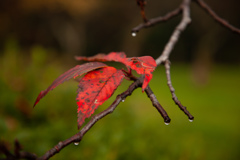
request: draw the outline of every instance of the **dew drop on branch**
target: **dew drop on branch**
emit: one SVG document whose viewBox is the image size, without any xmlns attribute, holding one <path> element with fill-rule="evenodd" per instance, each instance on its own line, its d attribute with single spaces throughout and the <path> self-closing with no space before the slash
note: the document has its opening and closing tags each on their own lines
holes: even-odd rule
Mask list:
<svg viewBox="0 0 240 160">
<path fill-rule="evenodd" d="M 169 125 L 171 123 L 167 122 L 163 122 L 166 124 L 164 125 Z"/>
<path fill-rule="evenodd" d="M 193 122 L 193 119 L 189 119 L 189 122 Z"/>
<path fill-rule="evenodd" d="M 74 145 L 77 145 L 75 146 L 79 145 L 79 142 L 74 142 Z"/>
<path fill-rule="evenodd" d="M 122 99 L 122 102 L 125 102 L 125 99 Z"/>
<path fill-rule="evenodd" d="M 132 32 L 132 36 L 135 37 L 136 37 L 137 33 L 136 32 Z"/>
</svg>

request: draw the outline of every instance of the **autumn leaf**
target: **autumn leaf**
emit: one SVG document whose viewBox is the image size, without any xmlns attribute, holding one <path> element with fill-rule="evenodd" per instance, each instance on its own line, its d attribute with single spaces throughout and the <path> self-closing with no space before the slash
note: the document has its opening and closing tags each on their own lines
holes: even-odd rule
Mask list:
<svg viewBox="0 0 240 160">
<path fill-rule="evenodd" d="M 78 108 L 78 130 L 84 122 L 86 118 L 90 117 L 98 107 L 100 105 L 106 101 L 107 99 L 111 97 L 114 92 L 120 84 L 125 76 L 123 72 L 120 70 L 118 70 L 113 67 L 104 67 L 106 68 L 101 68 L 97 70 L 92 71 L 88 73 L 82 78 L 81 79 L 80 78 L 77 99 L 76 97 Z"/>
<path fill-rule="evenodd" d="M 103 63 L 99 62 L 89 62 L 91 63 L 86 63 L 82 65 L 78 65 L 71 69 L 66 72 L 57 78 L 46 90 L 42 91 L 41 91 L 36 100 L 34 104 L 34 107 L 39 101 L 39 100 L 43 98 L 49 91 L 54 89 L 55 87 L 64 82 L 71 79 L 72 78 L 76 78 L 78 76 L 84 75 L 83 74 L 96 69 L 100 68 L 107 67 L 107 65 Z"/>
<path fill-rule="evenodd" d="M 60 84 L 72 78 L 76 79 L 75 78 L 84 74 L 86 75 L 78 80 L 79 82 L 78 94 L 76 99 L 78 107 L 78 129 L 84 123 L 85 119 L 91 116 L 98 107 L 100 105 L 104 103 L 108 99 L 109 99 L 120 84 L 125 76 L 132 76 L 131 75 L 131 70 L 135 70 L 139 74 L 144 75 L 144 80 L 142 86 L 142 90 L 143 92 L 152 78 L 152 72 L 155 70 L 156 64 L 155 60 L 149 56 L 139 57 L 135 57 L 127 58 L 124 52 L 112 52 L 107 55 L 103 54 L 99 54 L 95 56 L 89 57 L 76 57 L 77 60 L 94 61 L 109 61 L 122 62 L 127 68 L 129 70 L 124 72 L 113 67 L 109 67 L 101 62 L 92 62 L 81 65 L 77 65 L 60 76 L 45 90 L 40 92 L 34 104 L 34 106 L 51 90 Z M 130 73 L 130 75 L 126 74 L 125 73 Z"/>
<path fill-rule="evenodd" d="M 143 70 L 146 69 L 152 69 L 154 70 L 156 66 L 156 62 L 155 61 L 151 56 L 135 57 L 127 58 L 124 52 L 111 52 L 108 54 L 103 54 L 101 53 L 91 57 L 78 56 L 74 57 L 77 59 L 75 60 L 93 61 L 103 61 L 103 62 L 107 61 L 111 61 L 120 62 L 126 65 L 127 67 L 137 71 L 138 74 L 144 74 Z"/>
<path fill-rule="evenodd" d="M 150 56 L 144 56 L 142 57 L 137 57 L 127 58 L 124 62 L 124 64 L 134 70 L 139 74 L 141 74 L 145 75 L 144 81 L 142 86 L 142 90 L 143 92 L 152 78 L 152 73 L 155 69 L 157 65 L 156 64 L 155 60 Z"/>
<path fill-rule="evenodd" d="M 152 78 L 152 73 L 155 69 L 157 65 L 156 64 L 155 60 L 150 56 L 136 57 L 126 58 L 126 56 L 124 52 L 111 52 L 108 54 L 98 54 L 94 56 L 90 57 L 80 57 L 82 56 L 74 57 L 78 60 L 91 61 L 111 61 L 120 62 L 126 65 L 127 68 L 130 68 L 134 70 L 139 74 L 141 74 L 145 75 L 144 81 L 142 86 L 142 90 L 143 92 Z"/>
</svg>

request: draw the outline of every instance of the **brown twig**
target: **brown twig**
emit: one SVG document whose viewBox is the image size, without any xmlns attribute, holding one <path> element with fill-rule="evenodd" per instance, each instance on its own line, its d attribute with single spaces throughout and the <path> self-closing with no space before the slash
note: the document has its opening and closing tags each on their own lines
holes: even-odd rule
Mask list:
<svg viewBox="0 0 240 160">
<path fill-rule="evenodd" d="M 95 123 L 107 115 L 113 112 L 115 109 L 119 104 L 121 102 L 131 95 L 133 91 L 139 87 L 141 87 L 143 82 L 144 76 L 139 77 L 141 78 L 135 79 L 131 79 L 135 81 L 129 86 L 129 87 L 126 91 L 121 94 L 118 95 L 115 100 L 107 109 L 96 115 L 92 117 L 90 121 L 76 134 L 69 138 L 63 141 L 61 141 L 55 146 L 48 151 L 42 156 L 38 158 L 37 157 L 36 155 L 28 152 L 20 152 L 21 147 L 17 140 L 16 142 L 15 140 L 15 152 L 16 156 L 10 153 L 6 146 L 1 144 L 0 146 L 0 150 L 8 157 L 6 158 L 17 159 L 24 158 L 30 160 L 36 159 L 39 160 L 46 160 L 50 158 L 61 151 L 64 148 L 69 145 L 73 143 L 79 143 L 82 139 L 85 134 L 92 128 Z M 156 98 L 156 97 L 149 86 L 144 90 L 152 102 L 153 106 L 157 109 L 162 116 L 166 124 L 170 123 L 170 119 L 166 112 L 162 107 Z"/>
<path fill-rule="evenodd" d="M 240 29 L 237 28 L 230 24 L 228 23 L 230 22 L 228 22 L 216 14 L 203 0 L 194 0 L 197 4 L 207 12 L 210 16 L 224 27 L 228 29 L 229 29 L 235 33 L 236 33 L 240 34 Z"/>
<path fill-rule="evenodd" d="M 164 49 L 162 53 L 156 60 L 157 65 L 159 65 L 163 63 L 164 62 L 169 59 L 170 54 L 172 51 L 175 45 L 178 41 L 179 37 L 184 30 L 186 29 L 187 25 L 191 22 L 190 13 L 190 4 L 191 0 L 183 0 L 183 4 L 182 2 L 181 7 L 183 13 L 181 22 L 178 25 L 175 29 L 170 38 L 170 39 L 167 44 L 166 44 Z"/>
<path fill-rule="evenodd" d="M 163 118 L 165 123 L 165 124 L 169 124 L 171 120 L 168 115 L 166 111 L 164 109 L 160 104 L 155 95 L 149 86 L 150 85 L 148 85 L 145 90 L 145 92 L 149 98 L 152 102 L 152 104 L 158 111 Z M 142 85 L 143 80 L 142 82 L 143 78 L 144 80 L 144 76 L 143 74 L 140 78 L 136 78 L 136 77 L 132 75 L 128 75 L 130 74 L 126 72 L 124 73 L 129 74 L 127 75 L 131 77 L 130 81 L 131 80 L 135 81 L 139 79 L 141 83 L 140 85 Z"/>
<path fill-rule="evenodd" d="M 141 15 L 146 23 L 141 24 L 131 30 L 134 34 L 139 31 L 143 28 L 149 27 L 154 25 L 158 23 L 166 21 L 182 13 L 182 19 L 173 32 L 171 36 L 162 53 L 156 60 L 157 66 L 164 63 L 166 72 L 167 82 L 174 101 L 183 112 L 188 116 L 189 120 L 193 120 L 194 118 L 181 103 L 176 96 L 171 80 L 170 69 L 170 64 L 169 57 L 175 45 L 178 41 L 181 34 L 186 28 L 191 21 L 190 16 L 190 4 L 191 0 L 183 0 L 183 3 L 177 8 L 171 12 L 162 17 L 158 17 L 153 19 L 147 20 L 145 16 L 145 12 Z M 121 101 L 126 99 L 126 97 L 130 96 L 134 90 L 142 85 L 143 81 L 143 76 L 139 77 L 141 78 L 135 79 L 134 77 L 130 79 L 134 81 L 125 92 L 117 96 L 115 100 L 107 109 L 100 113 L 92 117 L 90 121 L 76 134 L 69 138 L 64 141 L 59 142 L 58 144 L 48 151 L 41 157 L 37 158 L 36 155 L 28 152 L 24 152 L 20 151 L 21 149 L 20 145 L 16 140 L 15 145 L 15 155 L 9 152 L 6 146 L 0 143 L 0 149 L 8 158 L 15 159 L 23 158 L 28 159 L 34 159 L 43 160 L 48 159 L 58 153 L 64 148 L 69 145 L 73 143 L 79 143 L 83 137 L 96 122 L 107 115 L 113 112 L 118 105 Z M 218 16 L 208 5 L 201 0 L 194 0 L 203 8 L 217 21 L 225 27 L 235 32 L 240 34 L 239 30 L 231 25 L 226 21 Z M 153 106 L 157 109 L 162 116 L 165 123 L 169 123 L 170 119 L 166 112 L 160 104 L 149 86 L 145 90 L 145 91 L 149 98 L 152 102 Z M 146 0 L 137 0 L 137 2 L 144 1 Z M 141 9 L 144 11 L 144 4 Z"/>
<path fill-rule="evenodd" d="M 169 57 L 175 45 L 178 41 L 181 34 L 186 28 L 189 23 L 191 22 L 190 13 L 190 4 L 191 0 L 184 0 L 182 4 L 181 5 L 182 13 L 183 11 L 182 19 L 178 25 L 175 29 L 171 36 L 162 53 L 156 60 L 157 65 L 159 65 L 163 63 L 165 63 L 165 67 L 167 78 L 169 88 L 172 95 L 172 99 L 187 116 L 188 116 L 189 120 L 193 120 L 194 118 L 188 111 L 181 103 L 178 99 L 176 95 L 175 96 L 175 91 L 173 87 L 171 82 L 170 71 L 170 66 Z"/>
<path fill-rule="evenodd" d="M 145 27 L 149 27 L 157 23 L 168 20 L 173 17 L 178 15 L 178 14 L 182 12 L 182 18 L 180 22 L 175 29 L 172 34 L 162 53 L 156 60 L 157 65 L 159 65 L 163 63 L 165 63 L 165 67 L 166 71 L 168 84 L 173 100 L 186 115 L 188 116 L 189 120 L 193 120 L 194 118 L 180 102 L 175 94 L 175 91 L 173 87 L 171 82 L 170 71 L 170 63 L 168 60 L 171 53 L 175 45 L 178 41 L 181 34 L 186 28 L 189 23 L 191 22 L 190 13 L 190 6 L 191 0 L 183 0 L 182 4 L 176 9 L 163 17 L 159 17 L 154 19 L 149 20 L 147 24 L 141 24 L 133 29 L 132 32 L 136 32 Z M 149 96 L 149 97 L 152 101 L 152 102 L 157 98 L 153 96 Z M 163 117 L 167 117 L 165 115 L 166 113 L 162 111 L 163 112 L 160 112 Z M 159 108 L 160 109 L 163 107 Z"/>
<path fill-rule="evenodd" d="M 64 141 L 59 142 L 58 144 L 48 151 L 42 156 L 36 159 L 40 160 L 43 160 L 48 159 L 58 153 L 64 148 L 69 145 L 73 143 L 79 143 L 82 139 L 85 134 L 90 130 L 97 121 L 109 114 L 112 113 L 122 100 L 125 100 L 126 97 L 130 96 L 135 89 L 142 86 L 144 76 L 141 76 L 141 77 L 137 79 L 132 79 L 135 81 L 129 86 L 128 90 L 117 96 L 115 100 L 107 109 L 100 113 L 92 117 L 90 121 L 76 134 L 69 138 Z M 180 34 L 186 27 L 189 22 L 190 22 L 189 13 L 189 4 L 190 0 L 184 0 L 184 1 L 180 8 L 178 8 L 172 12 L 163 17 L 155 19 L 152 19 L 148 25 L 149 26 L 157 23 L 161 21 L 167 20 L 179 14 L 182 9 L 183 13 L 183 18 L 179 25 L 177 26 L 172 35 L 169 42 L 168 42 L 167 46 L 162 54 L 157 60 L 157 65 L 167 60 L 169 56 L 172 49 L 177 41 Z M 152 102 L 153 106 L 157 109 L 162 116 L 166 124 L 170 122 L 170 119 L 166 112 L 160 104 L 149 86 L 144 90 Z M 22 156 L 21 155 L 18 150 L 20 146 L 16 145 L 17 154 L 18 156 Z M 21 152 L 22 154 L 28 152 Z M 27 158 L 31 159 L 31 156 Z M 34 159 L 37 157 L 33 157 Z M 29 155 L 31 154 L 26 154 Z"/>
<path fill-rule="evenodd" d="M 164 16 L 156 17 L 158 18 L 153 18 L 149 20 L 145 23 L 139 24 L 137 27 L 133 28 L 131 32 L 134 33 L 136 33 L 140 31 L 141 29 L 150 27 L 156 24 L 163 22 L 165 22 L 174 17 L 180 14 L 182 10 L 181 7 L 181 6 L 172 11 L 168 13 Z"/>
<path fill-rule="evenodd" d="M 145 6 L 147 2 L 145 1 L 147 0 L 136 0 L 138 6 L 140 7 L 141 13 L 142 18 L 145 23 L 148 22 L 147 18 L 146 17 L 145 10 Z"/>
<path fill-rule="evenodd" d="M 194 118 L 189 112 L 186 108 L 186 107 L 182 105 L 180 101 L 178 99 L 175 93 L 175 89 L 173 87 L 171 79 L 170 70 L 170 61 L 168 60 L 165 61 L 165 66 L 167 81 L 167 83 L 169 87 L 170 91 L 172 95 L 172 98 L 176 105 L 178 105 L 178 106 L 188 117 L 191 122 Z"/>
<path fill-rule="evenodd" d="M 165 123 L 165 124 L 169 124 L 171 120 L 168 115 L 167 113 L 160 104 L 157 99 L 153 92 L 149 86 L 148 85 L 145 91 L 145 92 L 152 102 L 153 106 L 156 108 L 163 118 Z"/>
<path fill-rule="evenodd" d="M 82 139 L 83 137 L 88 131 L 96 122 L 104 117 L 109 114 L 112 113 L 119 104 L 121 101 L 126 99 L 126 97 L 130 96 L 135 89 L 142 86 L 143 81 L 143 77 L 140 77 L 133 82 L 126 91 L 116 97 L 115 101 L 105 110 L 98 114 L 92 117 L 90 121 L 76 134 L 73 136 L 69 138 L 64 141 L 60 142 L 54 147 L 45 153 L 42 157 L 38 158 L 38 160 L 44 160 L 48 159 L 53 156 L 59 152 L 64 148 L 70 144 L 73 143 L 79 143 Z M 168 116 L 166 112 L 161 106 L 157 100 L 153 98 L 149 98 L 153 101 L 152 102 L 157 109 L 163 117 L 166 124 L 170 122 L 170 118 Z M 149 86 L 145 90 L 149 97 L 154 97 L 154 95 Z"/>
</svg>

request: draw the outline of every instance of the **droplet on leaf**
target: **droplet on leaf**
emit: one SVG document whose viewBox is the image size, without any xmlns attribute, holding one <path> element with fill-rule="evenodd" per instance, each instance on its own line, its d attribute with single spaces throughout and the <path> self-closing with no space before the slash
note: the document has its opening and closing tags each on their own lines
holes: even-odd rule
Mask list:
<svg viewBox="0 0 240 160">
<path fill-rule="evenodd" d="M 132 36 L 134 37 L 138 34 L 136 32 L 132 32 Z"/>
<path fill-rule="evenodd" d="M 189 122 L 193 122 L 193 119 L 189 119 Z"/>
<path fill-rule="evenodd" d="M 163 122 L 166 124 L 164 125 L 169 125 L 171 123 L 167 122 Z"/>
<path fill-rule="evenodd" d="M 79 142 L 74 142 L 74 145 L 77 145 L 75 146 L 79 145 Z"/>
</svg>

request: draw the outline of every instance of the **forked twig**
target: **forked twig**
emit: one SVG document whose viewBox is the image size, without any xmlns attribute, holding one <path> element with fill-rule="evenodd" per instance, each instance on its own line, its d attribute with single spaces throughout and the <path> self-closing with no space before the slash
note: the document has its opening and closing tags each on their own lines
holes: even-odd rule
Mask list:
<svg viewBox="0 0 240 160">
<path fill-rule="evenodd" d="M 181 34 L 186 28 L 189 23 L 191 22 L 190 13 L 190 4 L 191 0 L 184 0 L 180 7 L 183 13 L 182 18 L 182 19 L 178 25 L 173 32 L 171 36 L 162 53 L 156 60 L 157 65 L 159 65 L 163 63 L 165 64 L 166 75 L 167 77 L 167 81 L 170 91 L 171 92 L 173 101 L 177 104 L 180 109 L 188 116 L 189 120 L 191 120 L 191 122 L 194 118 L 189 112 L 181 103 L 178 99 L 175 93 L 175 90 L 172 85 L 170 73 L 170 61 L 168 60 L 171 53 L 175 45 L 178 41 Z"/>
<path fill-rule="evenodd" d="M 65 147 L 70 144 L 76 142 L 74 143 L 79 143 L 82 139 L 82 138 L 93 125 L 99 120 L 109 114 L 112 113 L 122 100 L 125 100 L 127 96 L 130 96 L 135 89 L 141 86 L 139 80 L 136 80 L 136 81 L 132 83 L 126 91 L 116 97 L 115 101 L 105 110 L 98 114 L 92 117 L 90 121 L 76 134 L 73 136 L 69 138 L 64 141 L 60 142 L 54 147 L 44 154 L 42 157 L 38 158 L 38 160 L 44 160 L 48 159 L 57 153 Z"/>
<path fill-rule="evenodd" d="M 138 6 L 140 7 L 141 13 L 142 18 L 145 23 L 148 21 L 146 17 L 145 10 L 145 6 L 147 2 L 145 1 L 147 0 L 136 0 Z"/>
<path fill-rule="evenodd" d="M 240 29 L 239 29 L 235 27 L 225 20 L 216 14 L 203 0 L 194 0 L 197 4 L 207 12 L 210 16 L 224 27 L 228 29 L 229 29 L 235 33 L 238 33 L 240 36 Z"/>
<path fill-rule="evenodd" d="M 144 9 L 144 4 L 141 9 L 142 13 L 142 16 L 145 22 L 132 29 L 133 33 L 139 32 L 143 28 L 150 27 L 158 23 L 166 21 L 182 13 L 182 18 L 180 22 L 174 30 L 162 53 L 156 60 L 157 65 L 164 64 L 165 66 L 167 81 L 173 100 L 178 106 L 188 117 L 191 122 L 194 118 L 181 103 L 176 96 L 171 80 L 170 69 L 170 64 L 169 57 L 175 45 L 178 41 L 181 34 L 186 28 L 191 21 L 190 14 L 190 6 L 191 0 L 183 0 L 182 4 L 177 8 L 164 16 L 155 18 L 148 20 L 146 19 Z M 79 143 L 83 137 L 96 122 L 107 115 L 113 112 L 118 105 L 121 101 L 126 99 L 126 97 L 130 96 L 135 89 L 142 86 L 143 80 L 143 76 L 135 80 L 133 77 L 134 81 L 129 87 L 126 91 L 118 95 L 115 100 L 107 109 L 96 115 L 91 118 L 91 119 L 78 133 L 67 139 L 58 143 L 58 144 L 48 151 L 41 157 L 37 158 L 37 155 L 27 152 L 22 152 L 19 143 L 15 141 L 15 155 L 10 153 L 6 146 L 0 143 L 0 150 L 8 157 L 6 158 L 17 159 L 21 158 L 32 159 L 44 160 L 50 158 L 59 152 L 64 148 L 70 144 L 75 143 Z M 207 11 L 215 20 L 225 27 L 231 30 L 236 33 L 240 34 L 240 30 L 230 24 L 225 20 L 220 17 L 202 0 L 193 0 L 201 7 Z M 170 119 L 168 115 L 158 101 L 156 97 L 149 86 L 146 87 L 145 92 L 149 98 L 152 102 L 153 106 L 157 109 L 162 116 L 165 123 L 169 123 Z M 137 2 L 143 2 L 146 0 L 137 0 Z"/>
<path fill-rule="evenodd" d="M 178 99 L 175 93 L 175 89 L 173 87 L 171 79 L 170 70 L 170 61 L 168 60 L 165 61 L 165 66 L 167 81 L 168 86 L 172 95 L 172 98 L 176 105 L 178 105 L 178 106 L 188 117 L 191 122 L 194 118 L 189 112 L 186 108 L 186 107 L 182 105 L 180 101 Z"/>
<path fill-rule="evenodd" d="M 115 100 L 107 109 L 96 115 L 92 117 L 90 121 L 76 134 L 73 136 L 69 138 L 64 141 L 60 142 L 55 146 L 44 154 L 42 157 L 38 158 L 38 160 L 44 160 L 48 159 L 53 156 L 59 152 L 68 145 L 72 143 L 78 143 L 82 140 L 83 136 L 87 133 L 89 129 L 91 129 L 96 122 L 104 117 L 109 114 L 112 113 L 119 104 L 121 101 L 126 99 L 126 97 L 130 96 L 135 89 L 142 86 L 143 80 L 144 77 L 140 77 L 133 82 L 126 91 L 118 95 Z M 168 116 L 166 112 L 161 106 L 157 100 L 153 98 L 149 98 L 153 101 L 152 102 L 157 109 L 163 117 L 166 124 L 170 122 L 170 118 Z M 147 94 L 149 97 L 153 97 L 155 96 L 151 90 L 149 86 L 145 89 L 145 90 Z"/>
</svg>

